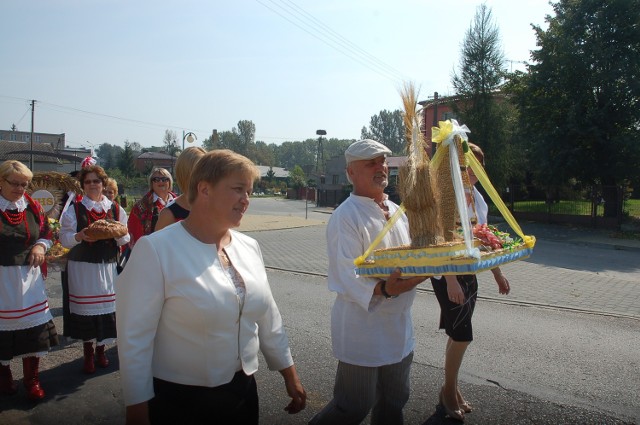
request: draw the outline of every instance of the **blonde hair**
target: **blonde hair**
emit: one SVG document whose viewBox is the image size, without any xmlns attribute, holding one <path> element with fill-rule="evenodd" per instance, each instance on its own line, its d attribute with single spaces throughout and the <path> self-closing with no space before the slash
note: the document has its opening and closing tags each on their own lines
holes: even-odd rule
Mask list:
<svg viewBox="0 0 640 425">
<path fill-rule="evenodd" d="M 111 189 L 114 191 L 115 196 L 119 195 L 118 194 L 118 187 L 117 183 L 115 179 L 110 177 L 108 178 L 107 179 L 104 188 L 105 191 Z"/>
<path fill-rule="evenodd" d="M 173 179 L 170 173 L 165 168 L 159 167 L 154 167 L 151 171 L 148 178 L 149 188 L 151 190 L 153 190 L 153 184 L 152 179 L 154 176 L 154 174 L 159 174 L 163 176 L 164 177 L 168 177 L 170 183 L 169 187 L 169 191 L 171 191 L 173 187 Z"/>
<path fill-rule="evenodd" d="M 185 149 L 178 157 L 175 168 L 176 183 L 177 183 L 180 189 L 184 194 L 188 194 L 189 182 L 194 167 L 199 159 L 207 153 L 203 148 L 191 146 Z"/>
<path fill-rule="evenodd" d="M 26 177 L 30 180 L 33 178 L 33 174 L 31 170 L 25 165 L 21 162 L 16 160 L 8 160 L 1 163 L 0 166 L 0 178 L 1 178 L 6 180 L 9 176 L 13 174 L 17 174 L 21 176 Z"/>
<path fill-rule="evenodd" d="M 192 173 L 189 184 L 188 197 L 188 203 L 193 204 L 197 196 L 197 187 L 201 180 L 214 185 L 220 180 L 234 173 L 240 173 L 251 178 L 254 181 L 260 177 L 260 173 L 258 169 L 252 161 L 246 157 L 233 151 L 226 149 L 221 150 L 215 150 L 207 152 L 196 164 Z"/>
</svg>

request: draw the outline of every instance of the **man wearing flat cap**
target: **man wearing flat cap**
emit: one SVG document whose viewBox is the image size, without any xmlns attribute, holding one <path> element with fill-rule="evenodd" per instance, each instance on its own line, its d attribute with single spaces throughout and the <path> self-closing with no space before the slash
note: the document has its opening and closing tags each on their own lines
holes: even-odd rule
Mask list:
<svg viewBox="0 0 640 425">
<path fill-rule="evenodd" d="M 337 293 L 332 310 L 331 325 L 333 351 L 338 363 L 333 399 L 309 422 L 313 425 L 328 424 L 358 424 L 372 411 L 371 423 L 388 425 L 403 424 L 403 408 L 409 397 L 409 377 L 415 343 L 411 311 L 416 292 L 415 287 L 425 279 L 419 276 L 402 280 L 398 269 L 385 280 L 355 276 L 353 260 L 362 255 L 399 207 L 388 199 L 384 191 L 388 183 L 388 169 L 386 158 L 391 152 L 386 146 L 374 140 L 366 139 L 352 143 L 345 152 L 347 177 L 354 187 L 352 193 L 334 212 L 328 224 L 326 233 L 329 262 L 328 279 L 329 290 Z M 406 245 L 410 243 L 408 220 L 403 216 L 394 225 L 381 241 L 378 248 Z"/>
</svg>

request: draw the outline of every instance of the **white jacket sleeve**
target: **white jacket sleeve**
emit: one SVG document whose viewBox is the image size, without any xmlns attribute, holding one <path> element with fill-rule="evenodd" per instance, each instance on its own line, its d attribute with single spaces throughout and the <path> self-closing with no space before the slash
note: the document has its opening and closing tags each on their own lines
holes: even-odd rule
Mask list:
<svg viewBox="0 0 640 425">
<path fill-rule="evenodd" d="M 125 405 L 138 404 L 154 397 L 153 384 L 152 363 L 155 337 L 164 302 L 164 278 L 161 265 L 156 251 L 151 243 L 144 237 L 138 241 L 124 270 L 116 282 L 116 294 L 117 298 L 116 311 L 117 316 L 118 348 L 121 378 Z"/>
</svg>

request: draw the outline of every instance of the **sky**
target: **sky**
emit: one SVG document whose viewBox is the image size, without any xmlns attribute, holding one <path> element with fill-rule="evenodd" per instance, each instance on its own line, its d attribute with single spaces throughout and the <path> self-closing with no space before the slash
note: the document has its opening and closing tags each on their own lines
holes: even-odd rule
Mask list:
<svg viewBox="0 0 640 425">
<path fill-rule="evenodd" d="M 0 130 L 8 130 L 14 123 L 20 131 L 31 131 L 31 100 L 35 100 L 34 132 L 65 133 L 68 147 L 96 147 L 104 143 L 123 146 L 125 141 L 140 143 L 141 147 L 161 146 L 167 129 L 175 132 L 180 146 L 184 134 L 193 132 L 196 146 L 216 131 L 231 131 L 240 120 L 251 120 L 256 126 L 256 140 L 271 144 L 316 138 L 316 130 L 325 129 L 328 138 L 358 139 L 362 128 L 380 111 L 402 109 L 399 88 L 408 81 L 419 89 L 419 100 L 428 100 L 436 91 L 441 95 L 453 94 L 451 78 L 459 65 L 461 46 L 482 1 L 466 0 L 168 0 L 3 0 L 0 9 L 4 18 L 0 30 L 0 52 L 4 62 L 0 69 Z M 509 70 L 524 69 L 522 62 L 530 60 L 530 52 L 536 49 L 536 38 L 531 24 L 546 28 L 545 16 L 554 12 L 547 0 L 486 0 L 501 36 L 504 53 Z"/>
</svg>

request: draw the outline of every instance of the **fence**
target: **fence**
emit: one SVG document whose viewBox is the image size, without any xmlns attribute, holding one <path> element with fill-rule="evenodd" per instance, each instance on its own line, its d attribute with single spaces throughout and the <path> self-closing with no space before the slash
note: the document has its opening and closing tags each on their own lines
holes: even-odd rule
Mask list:
<svg viewBox="0 0 640 425">
<path fill-rule="evenodd" d="M 626 215 L 631 215 L 630 200 L 625 199 L 626 191 L 624 187 L 598 185 L 584 188 L 579 190 L 559 189 L 552 193 L 541 191 L 531 186 L 510 186 L 500 195 L 516 219 L 520 219 L 551 223 L 570 224 L 604 228 L 618 228 Z M 497 213 L 495 206 L 490 205 L 492 215 Z"/>
</svg>

